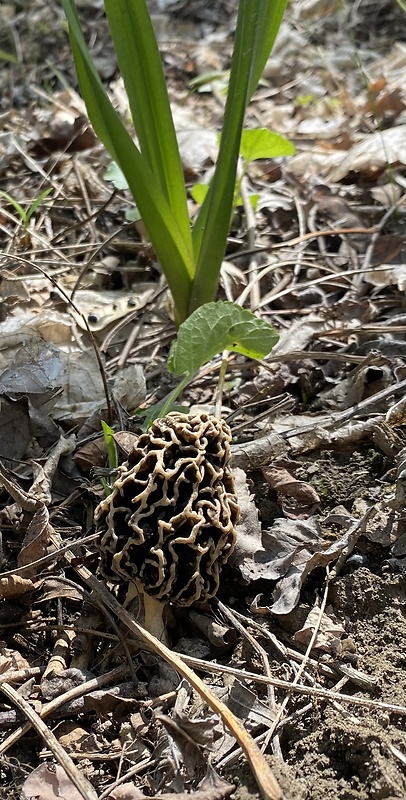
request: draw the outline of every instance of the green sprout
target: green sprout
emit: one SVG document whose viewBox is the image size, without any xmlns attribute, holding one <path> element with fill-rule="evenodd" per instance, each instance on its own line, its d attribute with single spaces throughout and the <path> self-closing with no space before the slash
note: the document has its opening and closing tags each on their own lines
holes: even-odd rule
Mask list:
<svg viewBox="0 0 406 800">
<path fill-rule="evenodd" d="M 43 200 L 49 195 L 52 190 L 51 187 L 40 193 L 40 194 L 25 210 L 20 203 L 10 194 L 4 191 L 0 190 L 0 195 L 4 197 L 13 207 L 20 217 L 25 231 L 27 229 L 31 218 L 34 213 Z"/>
<path fill-rule="evenodd" d="M 146 0 L 105 0 L 104 5 L 139 144 L 135 144 L 106 94 L 85 42 L 74 0 L 61 0 L 68 22 L 71 43 L 80 87 L 94 130 L 123 174 L 145 226 L 165 276 L 174 301 L 176 323 L 180 324 L 196 309 L 215 298 L 223 258 L 225 253 L 235 195 L 235 187 L 245 112 L 258 84 L 270 53 L 284 13 L 287 0 L 240 0 L 221 140 L 214 176 L 193 225 L 190 221 L 184 177 L 161 59 Z"/>
</svg>

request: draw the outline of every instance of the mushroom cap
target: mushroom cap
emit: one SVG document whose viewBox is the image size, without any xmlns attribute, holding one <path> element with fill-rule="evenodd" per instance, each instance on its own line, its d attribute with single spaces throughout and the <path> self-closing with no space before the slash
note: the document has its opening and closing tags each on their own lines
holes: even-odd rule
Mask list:
<svg viewBox="0 0 406 800">
<path fill-rule="evenodd" d="M 235 526 L 239 513 L 232 472 L 229 466 L 231 433 L 225 422 L 207 414 L 188 414 L 172 413 L 155 421 L 147 432 L 140 436 L 126 463 L 121 468 L 111 494 L 100 503 L 95 512 L 96 525 L 101 534 L 99 542 L 101 557 L 99 572 L 109 581 L 133 581 L 149 595 L 163 602 L 171 602 L 186 606 L 213 596 L 218 591 L 220 570 L 234 549 L 236 538 Z"/>
</svg>

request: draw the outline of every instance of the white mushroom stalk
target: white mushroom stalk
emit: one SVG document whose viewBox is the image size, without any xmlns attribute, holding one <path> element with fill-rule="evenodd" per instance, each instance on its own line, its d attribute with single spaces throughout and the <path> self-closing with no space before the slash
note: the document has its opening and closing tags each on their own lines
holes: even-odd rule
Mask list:
<svg viewBox="0 0 406 800">
<path fill-rule="evenodd" d="M 141 624 L 161 641 L 168 642 L 162 614 L 167 603 L 188 606 L 197 601 L 203 601 L 215 595 L 219 586 L 221 569 L 234 549 L 236 538 L 235 525 L 238 519 L 238 505 L 232 472 L 229 466 L 231 434 L 227 424 L 211 415 L 171 413 L 153 423 L 149 431 L 140 436 L 126 463 L 121 468 L 111 494 L 100 503 L 95 513 L 96 524 L 100 534 L 99 546 L 101 555 L 99 573 L 110 582 L 129 581 L 131 597 L 139 596 L 142 602 Z"/>
</svg>

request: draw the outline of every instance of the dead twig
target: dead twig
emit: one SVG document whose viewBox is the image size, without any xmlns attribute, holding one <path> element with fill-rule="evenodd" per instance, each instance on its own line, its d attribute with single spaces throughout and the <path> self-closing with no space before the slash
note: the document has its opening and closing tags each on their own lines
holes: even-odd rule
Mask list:
<svg viewBox="0 0 406 800">
<path fill-rule="evenodd" d="M 87 681 L 56 697 L 42 707 L 39 713 L 39 717 L 43 719 L 51 715 L 58 709 L 77 698 L 108 685 L 127 675 L 129 670 L 127 665 L 122 665 L 105 674 Z M 30 721 L 15 729 L 0 745 L 0 755 L 5 753 L 11 747 L 24 735 L 29 731 L 32 726 L 32 722 Z M 4 677 L 10 682 L 13 678 L 10 673 L 6 673 Z"/>
<path fill-rule="evenodd" d="M 275 678 L 234 668 L 223 664 L 217 664 L 192 657 L 184 655 L 182 657 L 184 662 L 198 670 L 208 673 L 219 674 L 225 673 L 236 676 L 245 681 L 252 681 L 257 683 L 266 684 L 270 683 L 277 688 L 288 690 L 298 694 L 303 694 L 312 697 L 319 697 L 330 701 L 334 700 L 373 709 L 380 710 L 402 716 L 406 716 L 406 706 L 402 706 L 385 702 L 372 700 L 354 695 L 344 695 L 336 691 L 316 687 L 312 687 L 301 684 L 294 684 L 290 682 Z"/>
<path fill-rule="evenodd" d="M 59 763 L 63 768 L 73 784 L 85 800 L 98 800 L 97 793 L 89 782 L 76 766 L 57 739 L 30 704 L 8 683 L 6 682 L 0 684 L 0 690 L 27 718 L 35 729 L 40 735 Z"/>
</svg>

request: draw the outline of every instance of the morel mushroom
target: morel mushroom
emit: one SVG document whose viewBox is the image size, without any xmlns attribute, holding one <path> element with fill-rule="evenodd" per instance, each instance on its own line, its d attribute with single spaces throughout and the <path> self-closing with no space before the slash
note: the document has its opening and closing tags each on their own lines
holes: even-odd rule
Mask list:
<svg viewBox="0 0 406 800">
<path fill-rule="evenodd" d="M 170 602 L 184 606 L 213 597 L 218 589 L 221 569 L 234 549 L 236 538 L 235 524 L 238 518 L 238 505 L 232 472 L 229 466 L 231 433 L 227 425 L 221 420 L 206 414 L 189 414 L 171 413 L 153 423 L 148 432 L 140 436 L 126 463 L 121 468 L 111 494 L 98 505 L 95 514 L 96 525 L 101 534 L 99 542 L 101 557 L 99 572 L 106 579 L 113 582 L 128 581 L 142 597 L 144 606 L 144 626 L 159 639 L 167 640 L 162 616 L 165 605 Z"/>
</svg>

